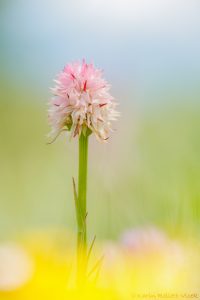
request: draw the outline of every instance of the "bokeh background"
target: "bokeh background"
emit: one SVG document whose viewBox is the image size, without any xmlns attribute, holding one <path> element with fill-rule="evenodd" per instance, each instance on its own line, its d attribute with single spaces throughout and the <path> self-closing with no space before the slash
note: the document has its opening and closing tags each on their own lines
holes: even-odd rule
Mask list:
<svg viewBox="0 0 200 300">
<path fill-rule="evenodd" d="M 66 63 L 84 58 L 104 70 L 105 77 L 112 85 L 112 93 L 120 104 L 121 118 L 115 125 L 116 130 L 107 144 L 100 144 L 92 137 L 90 141 L 89 158 L 88 218 L 89 239 L 96 233 L 98 240 L 116 240 L 125 229 L 143 226 L 156 226 L 171 235 L 199 241 L 200 211 L 200 138 L 200 105 L 199 101 L 200 91 L 200 2 L 196 0 L 42 0 L 0 0 L 0 25 L 1 29 L 0 50 L 0 96 L 0 241 L 12 240 L 36 230 L 46 230 L 50 228 L 75 232 L 76 226 L 72 187 L 72 176 L 77 177 L 77 144 L 64 135 L 60 136 L 54 144 L 48 146 L 46 136 L 49 131 L 47 120 L 47 102 L 51 95 L 49 89 L 53 84 L 53 79 Z"/>
</svg>

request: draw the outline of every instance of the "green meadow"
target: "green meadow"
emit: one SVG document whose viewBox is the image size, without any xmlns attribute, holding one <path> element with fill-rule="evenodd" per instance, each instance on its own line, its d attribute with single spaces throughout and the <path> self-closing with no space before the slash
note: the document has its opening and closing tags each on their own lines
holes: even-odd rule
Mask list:
<svg viewBox="0 0 200 300">
<path fill-rule="evenodd" d="M 88 228 L 90 237 L 96 234 L 99 239 L 116 239 L 127 228 L 150 225 L 158 226 L 171 234 L 193 238 L 198 237 L 200 221 L 200 141 L 199 137 L 200 129 L 200 105 L 194 101 L 182 101 L 179 96 L 164 102 L 151 103 L 141 108 L 136 98 L 132 102 L 130 93 L 130 101 L 126 103 L 121 102 L 122 112 L 120 121 L 107 144 L 100 144 L 92 137 L 90 141 L 89 151 L 88 198 Z M 36 229 L 58 228 L 75 231 L 76 226 L 72 184 L 72 176 L 77 177 L 77 141 L 71 140 L 63 134 L 52 144 L 48 146 L 46 136 L 49 130 L 47 122 L 46 103 L 43 97 L 30 91 L 21 91 L 17 88 L 10 88 L 7 84 L 4 88 L 0 104 L 0 200 L 0 238 L 4 241 Z M 131 106 L 130 102 L 137 103 L 136 107 Z"/>
</svg>

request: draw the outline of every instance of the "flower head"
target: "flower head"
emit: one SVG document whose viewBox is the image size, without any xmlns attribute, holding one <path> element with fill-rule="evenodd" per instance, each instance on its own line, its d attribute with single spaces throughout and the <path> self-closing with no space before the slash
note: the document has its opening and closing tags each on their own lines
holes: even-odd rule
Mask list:
<svg viewBox="0 0 200 300">
<path fill-rule="evenodd" d="M 78 62 L 71 63 L 65 66 L 62 72 L 57 77 L 55 81 L 56 85 L 52 90 L 54 96 L 50 102 L 48 111 L 49 121 L 52 128 L 51 135 L 56 136 L 62 131 L 65 130 L 71 131 L 73 137 L 78 136 L 82 133 L 93 132 L 99 140 L 104 140 L 108 139 L 111 128 L 111 123 L 119 114 L 115 109 L 117 104 L 109 92 L 110 86 L 102 76 L 102 71 L 95 68 L 93 64 L 87 64 L 83 59 L 82 63 Z"/>
</svg>

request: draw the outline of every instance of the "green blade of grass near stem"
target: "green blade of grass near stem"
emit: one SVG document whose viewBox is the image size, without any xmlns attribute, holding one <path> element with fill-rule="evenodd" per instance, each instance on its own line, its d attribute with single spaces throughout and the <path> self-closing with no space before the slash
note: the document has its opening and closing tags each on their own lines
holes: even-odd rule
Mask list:
<svg viewBox="0 0 200 300">
<path fill-rule="evenodd" d="M 103 262 L 104 256 L 105 255 L 102 255 L 91 270 L 90 271 L 87 276 L 89 278 L 93 273 L 94 275 L 95 271 L 98 273 L 100 269 Z"/>
</svg>

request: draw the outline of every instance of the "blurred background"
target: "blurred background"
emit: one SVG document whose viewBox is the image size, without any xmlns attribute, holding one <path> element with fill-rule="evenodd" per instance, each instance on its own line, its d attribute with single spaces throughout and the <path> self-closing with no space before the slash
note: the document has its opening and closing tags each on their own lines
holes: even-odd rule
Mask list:
<svg viewBox="0 0 200 300">
<path fill-rule="evenodd" d="M 200 105 L 199 101 L 200 91 L 200 2 L 195 0 L 49 0 L 0 0 L 0 25 L 1 29 L 0 56 L 0 96 L 0 241 L 13 241 L 33 231 L 54 229 L 75 232 L 76 226 L 72 187 L 72 176 L 77 177 L 77 144 L 64 134 L 52 145 L 46 145 L 49 128 L 47 122 L 47 103 L 51 95 L 49 89 L 53 84 L 53 79 L 66 63 L 84 58 L 104 70 L 105 77 L 112 85 L 111 92 L 120 104 L 121 118 L 115 125 L 116 130 L 107 144 L 99 144 L 94 138 L 90 138 L 89 161 L 88 216 L 89 239 L 96 233 L 98 240 L 116 240 L 125 229 L 143 226 L 156 226 L 171 235 L 199 241 L 200 212 L 200 138 Z"/>
</svg>

